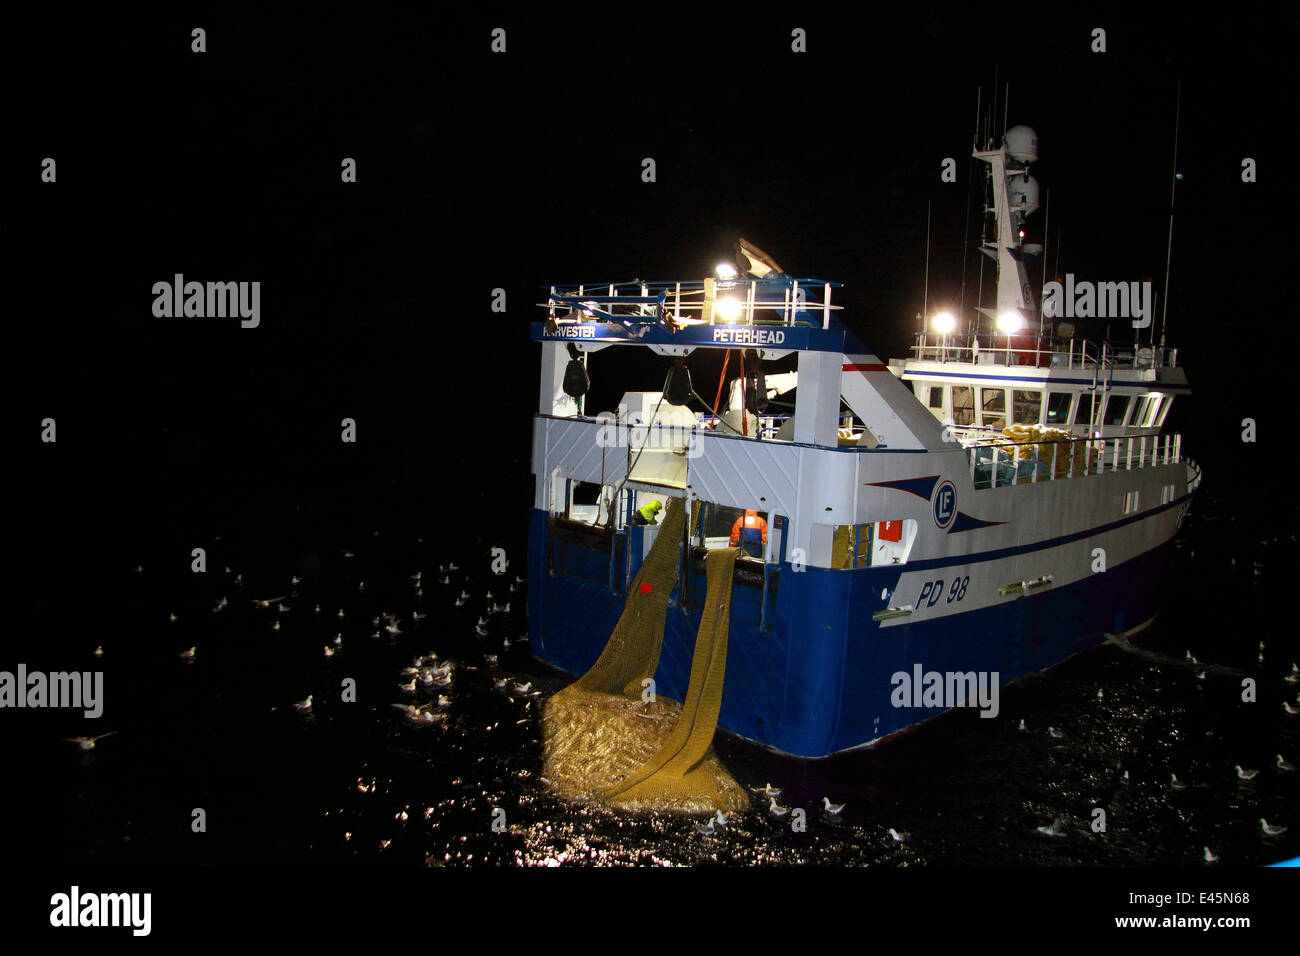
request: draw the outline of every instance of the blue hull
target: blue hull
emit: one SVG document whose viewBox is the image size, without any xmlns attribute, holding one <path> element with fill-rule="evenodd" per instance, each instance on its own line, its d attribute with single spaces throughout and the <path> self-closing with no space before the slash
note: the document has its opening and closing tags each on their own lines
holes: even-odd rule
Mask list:
<svg viewBox="0 0 1300 956">
<path fill-rule="evenodd" d="M 719 725 L 735 734 L 799 757 L 821 757 L 875 740 L 940 713 L 944 708 L 899 708 L 891 705 L 892 675 L 920 664 L 928 672 L 998 672 L 1000 684 L 1042 669 L 1151 619 L 1157 613 L 1169 542 L 1109 570 L 1069 585 L 940 619 L 882 628 L 871 616 L 885 606 L 881 589 L 893 592 L 906 565 L 843 570 L 772 568 L 765 608 L 762 587 L 737 583 L 733 588 L 726 674 Z M 568 672 L 582 674 L 594 663 L 623 611 L 625 583 L 639 566 L 642 528 L 629 528 L 611 551 L 553 539 L 547 514 L 532 510 L 529 551 L 528 608 L 533 654 Z M 702 565 L 697 565 L 672 595 L 656 683 L 658 693 L 682 701 L 686 692 L 705 583 Z"/>
</svg>

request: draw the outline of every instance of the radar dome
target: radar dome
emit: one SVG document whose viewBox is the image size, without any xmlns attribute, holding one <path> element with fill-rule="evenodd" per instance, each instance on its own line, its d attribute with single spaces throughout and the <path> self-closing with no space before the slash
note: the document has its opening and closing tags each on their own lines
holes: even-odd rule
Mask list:
<svg viewBox="0 0 1300 956">
<path fill-rule="evenodd" d="M 1034 177 L 1017 173 L 1011 177 L 1008 183 L 1008 193 L 1009 201 L 1013 209 L 1027 216 L 1039 208 L 1040 191 L 1038 182 Z"/>
<path fill-rule="evenodd" d="M 1036 132 L 1030 127 L 1022 125 L 1017 125 L 1008 130 L 1005 135 L 1005 142 L 1008 154 L 1015 160 L 1025 163 L 1032 163 L 1038 161 L 1038 140 Z"/>
</svg>

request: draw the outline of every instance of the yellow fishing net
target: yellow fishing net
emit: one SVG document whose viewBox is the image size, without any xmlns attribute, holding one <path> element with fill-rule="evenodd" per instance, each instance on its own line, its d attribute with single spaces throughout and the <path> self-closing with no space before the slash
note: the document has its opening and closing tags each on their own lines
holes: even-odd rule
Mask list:
<svg viewBox="0 0 1300 956">
<path fill-rule="evenodd" d="M 1065 430 L 1038 425 L 1013 425 L 1003 429 L 1001 433 L 1016 443 L 1034 443 L 1020 445 L 1020 456 L 1022 460 L 1036 455 L 1039 461 L 1047 465 L 1058 479 L 1071 474 L 1084 475 L 1085 467 L 1090 472 L 1096 467 L 1097 451 Z"/>
<path fill-rule="evenodd" d="M 577 799 L 599 799 L 627 809 L 668 809 L 688 811 L 739 810 L 749 806 L 748 796 L 713 753 L 711 745 L 720 708 L 725 668 L 732 574 L 738 549 L 712 550 L 706 560 L 707 581 L 706 604 L 694 652 L 690 681 L 684 705 L 659 695 L 651 699 L 641 683 L 654 675 L 661 650 L 669 597 L 677 581 L 686 510 L 680 498 L 671 500 L 654 544 L 631 585 L 623 613 L 599 659 L 587 673 L 547 701 L 543 713 L 544 775 L 559 795 Z M 698 508 L 692 515 L 692 526 L 698 522 Z"/>
</svg>

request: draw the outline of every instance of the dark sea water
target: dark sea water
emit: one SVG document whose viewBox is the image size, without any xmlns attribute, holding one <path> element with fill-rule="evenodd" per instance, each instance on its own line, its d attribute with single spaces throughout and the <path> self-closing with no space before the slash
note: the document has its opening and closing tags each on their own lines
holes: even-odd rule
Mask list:
<svg viewBox="0 0 1300 956">
<path fill-rule="evenodd" d="M 1296 704 L 1300 685 L 1284 683 L 1300 648 L 1272 610 L 1294 569 L 1296 514 L 1265 531 L 1228 513 L 1210 481 L 1178 538 L 1166 611 L 1129 651 L 1105 645 L 1003 690 L 999 720 L 956 710 L 876 746 L 817 761 L 791 759 L 720 731 L 715 748 L 742 785 L 782 787 L 781 804 L 808 810 L 806 833 L 768 815 L 765 797 L 712 836 L 698 833 L 696 819 L 564 803 L 550 795 L 541 776 L 539 714 L 544 699 L 571 679 L 530 657 L 522 584 L 522 523 L 504 511 L 482 536 L 442 539 L 401 518 L 404 489 L 398 484 L 388 507 L 345 520 L 318 499 L 266 514 L 214 517 L 207 536 L 209 570 L 195 575 L 179 540 L 154 528 L 115 552 L 93 607 L 42 609 L 48 640 L 28 645 L 28 666 L 103 668 L 107 688 L 105 716 L 17 712 L 29 758 L 49 768 L 46 809 L 61 823 L 42 836 L 47 859 L 101 865 L 254 864 L 448 866 L 652 865 L 793 863 L 883 866 L 1044 865 L 1203 866 L 1207 846 L 1224 866 L 1268 864 L 1300 854 L 1300 773 L 1277 770 L 1276 754 L 1300 763 L 1300 718 L 1285 714 L 1282 700 Z M 414 657 L 432 654 L 452 664 L 452 685 L 406 696 L 397 688 Z M 434 700 L 448 696 L 441 725 L 413 728 L 391 704 Z M 489 548 L 498 544 L 514 561 L 505 576 L 492 574 Z M 92 751 L 83 752 L 63 738 L 111 731 Z M 1241 703 L 1241 674 L 1258 680 L 1258 703 Z M 837 819 L 819 812 L 822 796 L 847 805 Z M 1291 827 L 1281 838 L 1263 835 L 1259 818 Z M 193 809 L 206 811 L 206 833 L 191 832 Z M 341 700 L 344 678 L 356 681 L 356 702 Z M 1097 806 L 1107 814 L 1104 834 L 1090 828 Z M 1236 765 L 1260 771 L 1252 781 L 1238 780 Z M 329 659 L 323 650 L 337 634 L 343 646 Z M 292 707 L 312 695 L 309 715 Z"/>
</svg>

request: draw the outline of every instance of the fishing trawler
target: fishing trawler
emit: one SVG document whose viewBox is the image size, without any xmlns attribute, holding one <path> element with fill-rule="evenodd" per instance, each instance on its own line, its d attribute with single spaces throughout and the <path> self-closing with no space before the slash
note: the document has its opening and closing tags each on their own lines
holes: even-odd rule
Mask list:
<svg viewBox="0 0 1300 956">
<path fill-rule="evenodd" d="M 989 252 L 999 264 L 996 305 L 989 309 L 1002 341 L 946 325 L 920 333 L 913 357 L 884 363 L 840 319 L 832 281 L 788 275 L 769 255 L 742 239 L 735 259 L 701 280 L 552 285 L 531 337 L 542 346 L 539 406 L 534 422 L 532 469 L 536 479 L 530 526 L 528 612 L 533 654 L 577 675 L 622 653 L 610 634 L 654 595 L 668 605 L 637 652 L 643 685 L 690 708 L 712 699 L 718 727 L 784 753 L 816 758 L 879 740 L 972 698 L 977 679 L 999 686 L 1113 637 L 1127 638 L 1158 614 L 1167 553 L 1201 476 L 1176 435 L 1161 432 L 1172 402 L 1189 390 L 1175 350 L 1152 346 L 1123 348 L 1064 335 L 1023 332 L 1034 312 L 1017 228 L 1036 201 L 1026 170 L 1037 152 L 1032 131 L 1017 126 L 998 147 L 973 153 L 990 166 L 997 232 Z M 617 409 L 594 414 L 583 406 L 603 349 L 645 349 L 663 369 L 661 391 L 626 391 Z M 689 359 L 710 350 L 727 350 L 713 405 L 691 385 Z M 958 675 L 959 698 L 899 695 L 899 675 Z M 741 551 L 719 582 L 708 555 L 728 547 Z M 723 653 L 701 666 L 701 642 L 720 640 Z M 778 414 L 773 399 L 793 393 L 793 413 Z M 691 685 L 708 679 L 713 694 Z"/>
</svg>

